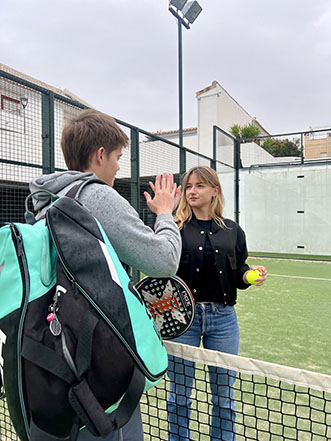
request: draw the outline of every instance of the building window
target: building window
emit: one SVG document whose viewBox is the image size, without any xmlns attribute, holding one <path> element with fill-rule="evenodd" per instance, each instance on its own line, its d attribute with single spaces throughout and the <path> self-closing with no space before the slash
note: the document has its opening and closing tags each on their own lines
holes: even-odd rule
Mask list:
<svg viewBox="0 0 331 441">
<path fill-rule="evenodd" d="M 20 100 L 4 95 L 1 95 L 1 110 L 3 110 L 9 113 L 13 113 L 20 114 L 21 106 Z"/>
</svg>

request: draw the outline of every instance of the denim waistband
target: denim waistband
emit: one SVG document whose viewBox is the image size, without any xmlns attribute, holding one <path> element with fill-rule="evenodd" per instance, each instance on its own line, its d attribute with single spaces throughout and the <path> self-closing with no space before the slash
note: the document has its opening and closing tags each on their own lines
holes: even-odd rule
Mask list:
<svg viewBox="0 0 331 441">
<path fill-rule="evenodd" d="M 196 306 L 200 308 L 203 311 L 209 311 L 218 312 L 222 310 L 223 311 L 230 311 L 234 309 L 234 306 L 232 305 L 224 305 L 223 302 L 196 302 Z"/>
</svg>

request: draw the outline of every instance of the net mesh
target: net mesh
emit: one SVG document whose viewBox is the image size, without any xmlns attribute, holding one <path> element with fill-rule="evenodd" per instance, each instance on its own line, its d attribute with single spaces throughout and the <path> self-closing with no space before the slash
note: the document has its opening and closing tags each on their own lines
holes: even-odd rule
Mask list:
<svg viewBox="0 0 331 441">
<path fill-rule="evenodd" d="M 4 397 L 0 397 L 0 437 L 1 441 L 19 441 L 19 438 L 17 436 L 11 421 L 8 410 L 6 400 Z"/>
<path fill-rule="evenodd" d="M 169 432 L 174 432 L 174 439 L 184 439 L 187 434 L 185 427 L 187 411 L 188 388 L 187 376 L 192 376 L 190 431 L 190 440 L 205 440 L 218 439 L 242 441 L 246 440 L 279 441 L 283 440 L 318 441 L 331 439 L 331 377 L 324 375 L 231 355 L 169 342 L 166 342 L 167 352 L 176 356 L 176 369 L 186 376 L 185 384 L 179 374 L 175 377 L 182 387 L 176 388 L 179 392 L 175 418 L 170 411 L 175 407 L 168 404 L 171 384 L 168 376 L 155 388 L 150 391 L 144 396 L 141 404 L 145 436 L 145 440 L 168 440 Z M 223 379 L 215 380 L 224 385 L 219 390 L 218 399 L 212 396 L 209 377 L 215 373 Z M 213 405 L 221 405 L 220 412 L 223 419 L 223 423 L 213 415 Z M 213 424 L 215 432 L 215 438 L 210 438 Z M 236 413 L 227 412 L 228 407 L 233 407 Z M 191 362 L 195 363 L 195 372 L 191 368 Z"/>
</svg>

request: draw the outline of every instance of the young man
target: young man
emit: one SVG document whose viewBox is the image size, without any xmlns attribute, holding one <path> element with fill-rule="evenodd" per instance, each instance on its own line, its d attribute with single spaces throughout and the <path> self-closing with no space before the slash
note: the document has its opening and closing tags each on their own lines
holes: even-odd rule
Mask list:
<svg viewBox="0 0 331 441">
<path fill-rule="evenodd" d="M 61 196 L 67 193 L 72 186 L 97 178 L 109 185 L 96 182 L 83 186 L 77 194 L 77 199 L 92 212 L 102 225 L 120 260 L 124 263 L 150 276 L 159 277 L 171 276 L 175 274 L 179 263 L 181 248 L 181 239 L 179 231 L 173 220 L 172 213 L 179 199 L 180 190 L 173 181 L 173 176 L 165 173 L 156 177 L 155 184 L 150 183 L 154 196 L 152 197 L 145 191 L 146 201 L 151 211 L 157 215 L 154 231 L 143 223 L 136 212 L 125 199 L 118 194 L 113 188 L 115 176 L 119 169 L 119 161 L 123 150 L 129 139 L 112 118 L 95 110 L 84 110 L 66 124 L 62 134 L 61 147 L 69 171 L 39 176 L 30 183 L 31 193 L 44 189 Z M 107 437 L 106 441 L 143 441 L 143 435 L 140 411 L 138 407 L 127 425 Z M 34 196 L 34 206 L 40 216 L 44 213 L 50 202 L 43 192 Z M 97 439 L 85 429 L 80 432 L 78 441 L 86 441 Z"/>
</svg>

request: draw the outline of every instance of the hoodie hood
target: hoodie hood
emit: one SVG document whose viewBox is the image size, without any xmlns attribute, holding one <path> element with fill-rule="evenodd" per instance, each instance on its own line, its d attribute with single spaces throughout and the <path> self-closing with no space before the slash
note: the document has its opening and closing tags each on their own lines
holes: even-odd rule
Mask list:
<svg viewBox="0 0 331 441">
<path fill-rule="evenodd" d="M 54 194 L 61 196 L 67 192 L 73 185 L 83 181 L 89 180 L 92 178 L 96 178 L 95 174 L 91 172 L 66 171 L 64 172 L 59 172 L 50 174 L 42 175 L 32 180 L 29 187 L 31 194 L 39 191 L 46 190 Z M 51 200 L 50 195 L 46 193 L 39 193 L 34 195 L 32 199 L 34 208 L 37 212 L 39 212 L 50 204 Z"/>
</svg>

